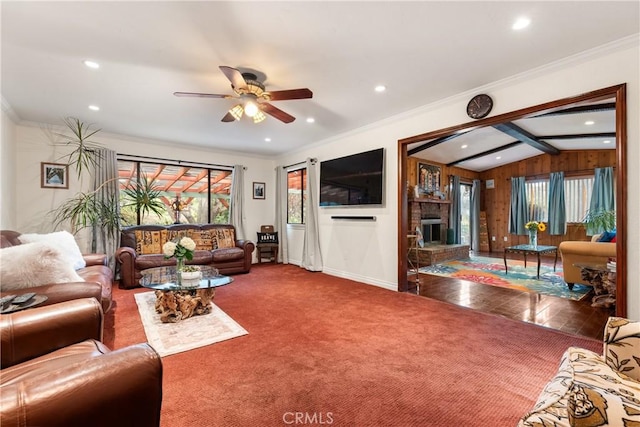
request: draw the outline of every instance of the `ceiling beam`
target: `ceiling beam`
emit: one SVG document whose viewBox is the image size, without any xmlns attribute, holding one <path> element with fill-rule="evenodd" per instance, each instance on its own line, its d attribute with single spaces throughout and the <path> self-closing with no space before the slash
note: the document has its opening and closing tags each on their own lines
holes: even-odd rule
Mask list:
<svg viewBox="0 0 640 427">
<path fill-rule="evenodd" d="M 457 160 L 446 165 L 448 167 L 454 166 L 460 163 L 489 155 L 515 147 L 522 144 L 522 141 L 517 141 L 483 152 L 470 156 Z"/>
<path fill-rule="evenodd" d="M 577 114 L 593 112 L 611 111 L 615 111 L 615 103 L 611 102 L 613 103 L 594 104 L 578 106 L 556 111 L 554 111 L 534 116 L 532 116 L 538 118 L 541 117 L 556 116 L 560 115 Z"/>
<path fill-rule="evenodd" d="M 603 133 L 598 133 L 580 134 L 560 135 L 538 136 L 539 139 L 545 140 L 549 139 L 554 140 L 577 139 L 590 138 L 615 138 L 616 135 L 615 132 L 607 132 Z"/>
<path fill-rule="evenodd" d="M 407 151 L 407 155 L 410 156 L 422 151 L 458 137 L 467 133 L 472 130 L 468 130 L 468 131 L 457 133 L 440 138 L 427 142 L 418 146 Z"/>
<path fill-rule="evenodd" d="M 493 125 L 494 128 L 514 138 L 548 154 L 555 155 L 559 155 L 560 151 L 556 148 L 532 134 L 516 125 L 510 122 Z"/>
</svg>

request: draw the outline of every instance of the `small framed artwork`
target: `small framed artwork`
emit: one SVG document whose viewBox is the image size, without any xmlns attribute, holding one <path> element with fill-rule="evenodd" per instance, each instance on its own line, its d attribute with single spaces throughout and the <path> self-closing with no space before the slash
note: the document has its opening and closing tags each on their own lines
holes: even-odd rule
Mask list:
<svg viewBox="0 0 640 427">
<path fill-rule="evenodd" d="M 486 180 L 486 188 L 489 189 L 494 189 L 495 187 L 495 183 L 494 179 L 488 179 L 490 180 Z"/>
<path fill-rule="evenodd" d="M 435 193 L 440 191 L 441 179 L 441 169 L 439 166 L 418 162 L 418 185 L 421 190 L 429 194 Z"/>
<path fill-rule="evenodd" d="M 265 183 L 261 182 L 253 182 L 253 199 L 265 199 Z"/>
<path fill-rule="evenodd" d="M 68 165 L 64 164 L 41 162 L 41 188 L 69 189 L 68 176 Z"/>
</svg>

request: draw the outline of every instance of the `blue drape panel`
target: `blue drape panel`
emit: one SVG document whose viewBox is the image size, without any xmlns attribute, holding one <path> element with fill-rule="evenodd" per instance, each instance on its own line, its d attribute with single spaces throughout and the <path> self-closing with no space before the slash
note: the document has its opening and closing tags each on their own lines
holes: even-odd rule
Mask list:
<svg viewBox="0 0 640 427">
<path fill-rule="evenodd" d="M 471 249 L 476 252 L 480 250 L 480 204 L 481 182 L 480 180 L 473 180 L 472 185 L 471 197 L 470 216 L 471 240 Z"/>
<path fill-rule="evenodd" d="M 527 235 L 527 232 L 524 225 L 528 222 L 528 208 L 525 184 L 525 177 L 513 177 L 511 180 L 511 194 L 510 205 L 509 228 L 509 234 Z"/>
<path fill-rule="evenodd" d="M 119 195 L 118 168 L 117 153 L 112 150 L 104 148 L 94 148 L 96 162 L 93 180 L 93 188 L 96 192 L 96 198 L 102 203 L 114 206 L 118 215 L 120 210 Z M 115 271 L 115 263 L 114 254 L 116 250 L 120 245 L 120 233 L 112 230 L 107 230 L 99 224 L 95 224 L 92 229 L 92 244 L 91 251 L 94 253 L 107 253 L 109 266 Z"/>
<path fill-rule="evenodd" d="M 460 180 L 459 176 L 451 175 L 451 190 L 450 194 L 451 200 L 451 206 L 449 216 L 449 228 L 453 229 L 454 235 L 454 243 L 459 244 L 461 240 L 461 201 Z"/>
<path fill-rule="evenodd" d="M 549 208 L 548 215 L 548 231 L 550 235 L 565 235 L 567 226 L 566 217 L 566 208 L 564 188 L 564 173 L 562 172 L 550 173 L 548 208 Z"/>
<path fill-rule="evenodd" d="M 594 181 L 592 194 L 589 211 L 592 213 L 603 211 L 615 210 L 614 186 L 613 167 L 607 167 L 605 168 L 596 168 L 594 171 Z M 604 231 L 602 228 L 597 228 L 587 227 L 587 235 L 592 235 L 600 233 Z"/>
</svg>

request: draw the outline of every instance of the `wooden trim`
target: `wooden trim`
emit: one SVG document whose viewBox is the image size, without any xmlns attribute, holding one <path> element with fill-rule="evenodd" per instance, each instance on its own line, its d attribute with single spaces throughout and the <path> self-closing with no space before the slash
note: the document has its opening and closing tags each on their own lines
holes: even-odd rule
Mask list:
<svg viewBox="0 0 640 427">
<path fill-rule="evenodd" d="M 615 96 L 616 114 L 616 150 L 617 155 L 616 182 L 617 227 L 618 234 L 616 250 L 617 256 L 617 292 L 616 315 L 622 317 L 626 316 L 627 275 L 626 256 L 626 219 L 627 202 L 624 189 L 626 184 L 626 151 L 627 137 L 626 124 L 627 120 L 626 97 L 626 84 L 621 84 L 545 103 L 475 121 L 464 123 L 398 140 L 398 246 L 398 291 L 407 291 L 407 255 L 408 251 L 407 234 L 408 207 L 407 190 L 407 146 L 414 143 L 443 138 L 461 131 L 468 131 L 479 128 L 516 120 L 538 114 L 542 111 L 549 113 L 565 109 L 569 106 L 576 107 L 586 102 L 590 102 L 609 99 Z"/>
</svg>

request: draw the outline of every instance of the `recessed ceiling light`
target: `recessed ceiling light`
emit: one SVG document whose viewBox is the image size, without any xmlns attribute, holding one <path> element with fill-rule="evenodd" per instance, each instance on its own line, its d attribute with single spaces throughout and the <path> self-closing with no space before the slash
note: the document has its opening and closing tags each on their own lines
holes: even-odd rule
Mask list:
<svg viewBox="0 0 640 427">
<path fill-rule="evenodd" d="M 85 60 L 84 63 L 84 65 L 90 68 L 94 69 L 98 69 L 100 66 L 98 63 L 90 60 Z"/>
<path fill-rule="evenodd" d="M 99 111 L 100 109 L 101 108 L 95 105 L 90 105 L 88 108 L 93 111 Z"/>
<path fill-rule="evenodd" d="M 466 144 L 465 144 L 461 146 L 461 149 L 465 149 L 469 146 Z"/>
<path fill-rule="evenodd" d="M 310 117 L 306 119 L 306 122 L 309 123 L 314 123 L 315 121 L 316 120 L 312 117 Z"/>
<path fill-rule="evenodd" d="M 265 140 L 265 142 L 271 142 L 271 138 L 267 137 L 263 140 Z"/>
<path fill-rule="evenodd" d="M 587 122 L 586 120 L 584 124 L 587 125 L 593 125 L 595 122 L 591 120 L 588 120 Z"/>
<path fill-rule="evenodd" d="M 527 27 L 528 27 L 531 22 L 530 18 L 524 17 L 519 17 L 514 23 L 512 26 L 513 31 L 514 30 L 521 30 Z"/>
<path fill-rule="evenodd" d="M 609 144 L 612 142 L 609 140 L 604 140 L 603 143 L 605 144 Z"/>
<path fill-rule="evenodd" d="M 386 86 L 382 85 L 377 85 L 379 86 L 376 86 L 374 90 L 377 92 L 384 92 L 386 90 Z"/>
<path fill-rule="evenodd" d="M 496 159 L 497 160 L 501 159 L 501 156 L 497 156 Z"/>
</svg>

